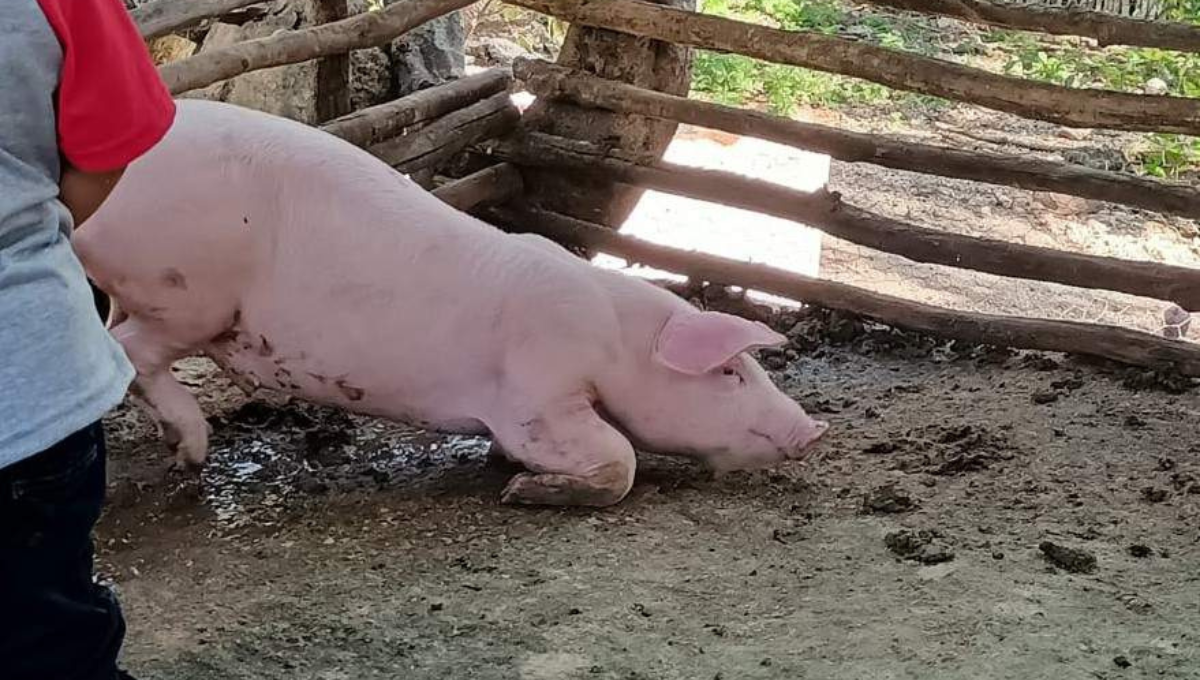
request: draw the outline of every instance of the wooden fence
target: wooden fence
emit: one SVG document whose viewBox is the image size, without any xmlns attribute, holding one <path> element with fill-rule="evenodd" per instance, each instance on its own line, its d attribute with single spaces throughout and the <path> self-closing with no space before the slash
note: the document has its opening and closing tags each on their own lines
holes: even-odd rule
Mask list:
<svg viewBox="0 0 1200 680">
<path fill-rule="evenodd" d="M 432 173 L 467 150 L 488 167 L 433 189 L 438 196 L 460 209 L 473 210 L 507 227 L 542 232 L 557 240 L 714 283 L 741 286 L 867 317 L 884 323 L 976 343 L 1083 354 L 1200 377 L 1200 345 L 1114 326 L 972 313 L 936 307 L 758 265 L 649 244 L 575 216 L 549 210 L 538 189 L 545 177 L 571 177 L 584 188 L 619 186 L 663 191 L 787 218 L 851 242 L 919 262 L 1148 297 L 1200 311 L 1200 269 L 1082 254 L 958 234 L 900 221 L 857 207 L 852 198 L 826 192 L 808 194 L 725 172 L 685 168 L 660 161 L 664 139 L 680 122 L 764 139 L 851 162 L 1111 202 L 1200 219 L 1200 191 L 1187 185 L 1020 156 L 968 151 L 859 133 L 688 99 L 678 82 L 689 70 L 676 67 L 680 47 L 720 51 L 830 72 L 1068 126 L 1200 134 L 1200 100 L 1062 87 L 1000 75 L 967 66 L 816 33 L 778 30 L 640 0 L 507 0 L 569 22 L 575 32 L 593 32 L 592 41 L 641 39 L 637 46 L 668 44 L 669 79 L 652 80 L 645 70 L 626 69 L 625 81 L 594 75 L 607 69 L 588 63 L 583 46 L 565 50 L 559 64 L 528 60 L 431 89 L 333 120 L 322 127 L 432 185 Z M 404 0 L 381 10 L 207 52 L 161 67 L 171 91 L 180 94 L 255 70 L 344 54 L 351 50 L 381 45 L 430 20 L 472 4 L 472 0 Z M 981 0 L 869 0 L 877 4 L 1008 28 L 1089 37 L 1101 42 L 1200 52 L 1200 28 L 1185 25 L 1129 19 L 1105 14 L 985 3 Z M 519 115 L 507 96 L 517 82 L 559 111 L 599 111 L 622 120 L 650 121 L 641 144 L 616 145 L 574 124 L 577 139 L 557 135 Z M 145 36 L 165 35 L 255 3 L 247 0 L 157 0 L 135 11 Z"/>
</svg>

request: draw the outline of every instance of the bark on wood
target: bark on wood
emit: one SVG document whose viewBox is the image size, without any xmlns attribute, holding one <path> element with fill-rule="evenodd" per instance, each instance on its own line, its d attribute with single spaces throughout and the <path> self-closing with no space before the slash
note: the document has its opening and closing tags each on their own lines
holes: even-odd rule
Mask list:
<svg viewBox="0 0 1200 680">
<path fill-rule="evenodd" d="M 872 4 L 916 12 L 946 16 L 978 24 L 1060 35 L 1072 35 L 1095 39 L 1101 46 L 1116 45 L 1140 46 L 1192 52 L 1200 51 L 1200 27 L 1181 23 L 1139 20 L 1086 10 L 1041 8 L 1034 5 L 1015 6 L 976 0 L 866 0 Z"/>
<path fill-rule="evenodd" d="M 980 130 L 961 128 L 939 122 L 933 122 L 935 128 L 947 134 L 1002 147 L 1013 146 L 1046 153 L 1062 154 L 1081 147 L 1077 144 L 1048 142 L 1041 140 L 985 130 Z"/>
<path fill-rule="evenodd" d="M 691 80 L 691 50 L 684 47 L 579 25 L 569 27 L 558 62 L 605 78 L 629 83 L 649 89 L 683 95 L 689 91 Z M 583 110 L 560 103 L 538 101 L 526 112 L 524 124 L 529 129 L 607 144 L 634 154 L 660 159 L 674 135 L 676 123 L 598 110 Z M 534 173 L 528 185 L 542 203 L 558 211 L 613 227 L 619 227 L 632 211 L 642 194 L 642 190 L 601 180 L 584 183 L 568 182 L 552 173 Z M 694 9 L 697 0 L 654 0 Z"/>
<path fill-rule="evenodd" d="M 393 101 L 358 111 L 321 126 L 323 130 L 361 147 L 366 147 L 403 133 L 409 128 L 420 126 L 432 120 L 506 90 L 511 82 L 511 73 L 506 69 L 497 68 L 420 91 Z"/>
<path fill-rule="evenodd" d="M 914 261 L 963 268 L 1004 276 L 1054 282 L 1077 287 L 1112 290 L 1174 302 L 1187 309 L 1200 308 L 1200 269 L 1080 254 L 929 229 L 873 213 L 840 201 L 840 195 L 823 192 L 811 194 L 722 171 L 704 170 L 662 163 L 651 166 L 637 165 L 606 156 L 603 150 L 581 142 L 532 134 L 517 142 L 499 142 L 494 150 L 497 156 L 521 165 L 538 165 L 577 170 L 582 173 L 605 173 L 617 181 L 741 208 L 801 222 L 831 235 L 870 248 L 899 255 Z"/>
<path fill-rule="evenodd" d="M 343 54 L 352 50 L 383 45 L 406 32 L 430 20 L 471 4 L 475 0 L 406 0 L 379 11 L 369 12 L 328 24 L 236 44 L 226 48 L 204 53 L 160 67 L 160 73 L 172 93 L 178 94 L 203 87 L 250 71 L 296 63 L 331 55 Z"/>
<path fill-rule="evenodd" d="M 402 172 L 409 173 L 424 169 L 436 167 L 473 144 L 503 135 L 514 129 L 520 118 L 520 114 L 505 91 L 482 101 L 438 119 L 417 131 L 382 142 L 368 148 L 369 152 Z"/>
<path fill-rule="evenodd" d="M 1164 338 L 1116 326 L 962 312 L 877 293 L 841 283 L 807 277 L 771 267 L 666 247 L 632 238 L 589 223 L 545 211 L 519 207 L 494 209 L 500 221 L 542 234 L 559 241 L 597 249 L 628 261 L 714 283 L 743 287 L 823 307 L 843 310 L 890 325 L 972 343 L 1094 356 L 1136 366 L 1174 370 L 1186 376 L 1200 376 L 1200 345 Z"/>
<path fill-rule="evenodd" d="M 316 122 L 322 123 L 350 113 L 350 54 L 346 53 L 326 56 L 318 62 L 315 94 Z M 321 25 L 345 19 L 349 13 L 347 0 L 315 0 L 314 25 Z"/>
<path fill-rule="evenodd" d="M 655 92 L 598 78 L 540 61 L 521 59 L 513 65 L 516 78 L 523 80 L 530 91 L 541 97 L 562 99 L 578 105 L 666 119 L 743 135 L 748 135 L 825 154 L 842 161 L 870 163 L 896 169 L 1060 193 L 1131 205 L 1200 219 L 1200 191 L 1192 187 L 1074 165 L 1012 155 L 970 152 L 951 148 L 907 142 L 891 137 L 852 132 Z"/>
<path fill-rule="evenodd" d="M 484 169 L 435 189 L 432 193 L 444 202 L 459 210 L 468 211 L 477 208 L 490 206 L 506 202 L 522 192 L 523 184 L 519 170 L 510 164 L 501 163 Z"/>
<path fill-rule="evenodd" d="M 1073 89 L 1001 75 L 954 63 L 812 32 L 793 32 L 631 0 L 507 0 L 512 3 L 581 25 L 603 28 L 709 50 L 737 53 L 760 59 L 857 77 L 898 89 L 927 94 L 1074 127 L 1200 134 L 1200 99 L 1142 95 L 1091 89 Z"/>
<path fill-rule="evenodd" d="M 131 11 L 131 15 L 142 37 L 147 40 L 164 36 L 179 30 L 192 27 L 207 19 L 219 17 L 245 7 L 263 2 L 265 0 L 153 0 Z"/>
</svg>

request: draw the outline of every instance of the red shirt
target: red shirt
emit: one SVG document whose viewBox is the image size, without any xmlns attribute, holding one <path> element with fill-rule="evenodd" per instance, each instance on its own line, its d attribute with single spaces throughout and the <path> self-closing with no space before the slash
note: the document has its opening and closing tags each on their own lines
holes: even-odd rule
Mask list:
<svg viewBox="0 0 1200 680">
<path fill-rule="evenodd" d="M 174 120 L 175 106 L 150 57 L 145 44 L 121 0 L 37 0 L 62 46 L 63 59 L 57 96 L 57 128 L 61 153 L 72 166 L 85 171 L 100 172 L 124 167 L 153 147 L 166 133 Z"/>
</svg>

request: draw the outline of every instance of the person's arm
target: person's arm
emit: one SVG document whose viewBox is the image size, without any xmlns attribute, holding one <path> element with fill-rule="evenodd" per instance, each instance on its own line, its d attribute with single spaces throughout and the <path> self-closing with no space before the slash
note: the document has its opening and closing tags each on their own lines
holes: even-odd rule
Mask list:
<svg viewBox="0 0 1200 680">
<path fill-rule="evenodd" d="M 60 182 L 60 199 L 72 214 L 75 227 L 77 228 L 96 212 L 112 191 L 123 174 L 125 167 L 107 171 L 95 172 L 86 172 L 65 164 L 62 171 Z"/>
<path fill-rule="evenodd" d="M 60 198 L 72 213 L 77 228 L 98 209 L 117 184 L 125 168 L 160 141 L 174 121 L 175 106 L 152 61 L 147 48 L 121 0 L 38 0 L 62 47 L 63 57 L 57 108 L 60 151 L 64 160 L 60 183 Z"/>
</svg>

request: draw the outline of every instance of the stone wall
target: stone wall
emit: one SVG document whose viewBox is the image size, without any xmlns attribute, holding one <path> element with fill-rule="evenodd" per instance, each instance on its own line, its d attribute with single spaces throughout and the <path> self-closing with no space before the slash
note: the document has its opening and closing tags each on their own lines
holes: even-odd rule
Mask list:
<svg viewBox="0 0 1200 680">
<path fill-rule="evenodd" d="M 436 20 L 383 47 L 354 51 L 348 59 L 335 58 L 256 71 L 183 96 L 224 101 L 280 115 L 309 124 L 318 124 L 347 111 L 365 108 L 464 75 L 465 33 L 461 16 L 457 13 Z M 160 63 L 244 41 L 323 23 L 330 18 L 372 10 L 367 0 L 272 0 L 253 13 L 253 19 L 244 22 L 218 21 L 194 37 L 198 46 L 177 35 L 151 43 L 151 49 Z M 339 79 L 348 90 L 338 92 Z M 385 7 L 398 0 L 385 0 Z"/>
</svg>

